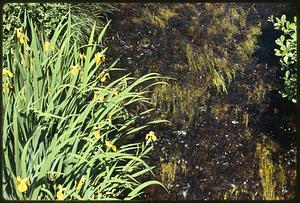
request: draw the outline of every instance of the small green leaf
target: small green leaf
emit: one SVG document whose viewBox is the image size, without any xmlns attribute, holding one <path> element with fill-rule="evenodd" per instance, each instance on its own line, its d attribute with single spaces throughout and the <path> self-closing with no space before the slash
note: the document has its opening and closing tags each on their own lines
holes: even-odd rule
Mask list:
<svg viewBox="0 0 300 203">
<path fill-rule="evenodd" d="M 281 21 L 283 24 L 286 20 L 286 15 L 282 15 L 281 20 Z"/>
<path fill-rule="evenodd" d="M 285 73 L 285 77 L 288 78 L 290 75 L 290 71 L 288 69 Z"/>
<path fill-rule="evenodd" d="M 288 63 L 288 56 L 286 54 L 283 59 L 283 60 L 287 65 Z"/>
</svg>

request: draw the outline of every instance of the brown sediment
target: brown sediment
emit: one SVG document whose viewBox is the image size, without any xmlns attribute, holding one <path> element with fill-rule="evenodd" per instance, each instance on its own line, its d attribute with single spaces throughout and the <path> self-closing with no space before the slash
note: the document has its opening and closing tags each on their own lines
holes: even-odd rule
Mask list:
<svg viewBox="0 0 300 203">
<path fill-rule="evenodd" d="M 142 198 L 171 200 L 180 199 L 216 200 L 223 199 L 253 200 L 266 199 L 292 199 L 295 195 L 296 160 L 295 131 L 295 107 L 281 98 L 278 92 L 282 84 L 279 78 L 280 69 L 276 65 L 272 45 L 275 39 L 272 28 L 266 20 L 269 14 L 278 15 L 288 11 L 289 4 L 254 4 L 194 3 L 154 4 L 130 3 L 128 4 L 117 4 L 121 11 L 113 17 L 112 26 L 107 35 L 110 36 L 107 47 L 114 47 L 109 53 L 116 56 L 121 55 L 120 66 L 137 77 L 149 72 L 157 72 L 176 80 L 169 80 L 167 85 L 156 87 L 151 95 L 152 103 L 156 105 L 157 111 L 156 116 L 170 120 L 172 125 L 157 128 L 158 141 L 151 156 L 151 161 L 156 167 L 155 174 L 170 190 L 169 194 L 159 187 L 149 187 Z"/>
</svg>

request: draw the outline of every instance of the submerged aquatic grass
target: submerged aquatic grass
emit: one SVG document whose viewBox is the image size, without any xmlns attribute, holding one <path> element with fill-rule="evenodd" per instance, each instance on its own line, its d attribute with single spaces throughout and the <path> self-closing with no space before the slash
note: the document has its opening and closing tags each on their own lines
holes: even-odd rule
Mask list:
<svg viewBox="0 0 300 203">
<path fill-rule="evenodd" d="M 175 78 L 170 87 L 160 88 L 155 89 L 151 100 L 163 111 L 159 111 L 162 118 L 166 118 L 172 121 L 175 126 L 187 127 L 202 111 L 198 109 L 204 108 L 204 104 L 208 99 L 217 94 L 221 96 L 228 93 L 230 86 L 235 78 L 237 72 L 243 71 L 244 66 L 257 47 L 257 39 L 261 32 L 260 24 L 254 24 L 247 18 L 251 11 L 255 11 L 255 7 L 247 10 L 234 5 L 204 3 L 201 7 L 201 13 L 197 6 L 192 4 L 181 4 L 171 7 L 167 7 L 173 14 L 164 24 L 165 26 L 156 25 L 164 33 L 168 36 L 173 39 L 171 52 L 165 62 L 169 65 L 169 61 L 174 60 L 168 67 L 168 71 L 164 70 L 164 66 L 158 65 L 155 70 L 159 69 L 167 75 Z M 189 13 L 186 17 L 179 12 Z M 187 23 L 186 27 L 182 26 L 183 23 Z M 148 18 L 141 18 L 140 22 Z M 149 13 L 150 4 L 147 8 Z M 213 45 L 218 43 L 218 47 Z M 159 42 L 164 44 L 164 41 Z M 175 71 L 169 71 L 170 69 Z"/>
</svg>

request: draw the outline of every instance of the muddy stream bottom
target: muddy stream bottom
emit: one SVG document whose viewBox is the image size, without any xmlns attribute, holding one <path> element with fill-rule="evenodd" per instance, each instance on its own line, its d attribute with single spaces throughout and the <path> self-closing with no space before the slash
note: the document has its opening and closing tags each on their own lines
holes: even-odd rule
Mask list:
<svg viewBox="0 0 300 203">
<path fill-rule="evenodd" d="M 120 67 L 138 76 L 151 72 L 155 72 L 178 79 L 171 85 L 181 90 L 173 89 L 169 91 L 172 99 L 164 101 L 176 101 L 173 107 L 160 105 L 157 114 L 171 121 L 171 125 L 160 126 L 155 129 L 158 139 L 150 156 L 150 165 L 157 166 L 154 170 L 155 178 L 163 183 L 168 189 L 169 193 L 159 186 L 149 186 L 141 199 L 152 200 L 202 200 L 245 199 L 249 200 L 276 199 L 292 199 L 295 195 L 296 161 L 296 105 L 282 98 L 278 92 L 284 83 L 279 79 L 282 72 L 278 66 L 278 58 L 274 58 L 274 42 L 278 35 L 266 18 L 271 15 L 294 14 L 296 10 L 289 4 L 193 4 L 153 4 L 132 3 L 114 5 L 121 10 L 111 16 L 112 22 L 110 29 L 106 35 L 108 39 L 106 43 L 110 49 L 109 56 L 120 56 Z M 236 67 L 234 76 L 227 88 L 227 94 L 218 92 L 207 75 L 199 70 L 192 70 L 187 53 L 191 46 L 194 53 L 198 51 L 198 56 L 203 58 L 203 51 L 212 50 L 216 59 L 222 58 L 225 67 Z M 223 28 L 220 35 L 218 29 L 220 19 L 227 19 L 226 15 L 231 15 L 228 19 L 228 26 Z M 175 111 L 180 102 L 184 104 L 179 113 Z M 188 104 L 183 103 L 191 98 Z M 231 21 L 234 17 L 238 21 Z"/>
</svg>

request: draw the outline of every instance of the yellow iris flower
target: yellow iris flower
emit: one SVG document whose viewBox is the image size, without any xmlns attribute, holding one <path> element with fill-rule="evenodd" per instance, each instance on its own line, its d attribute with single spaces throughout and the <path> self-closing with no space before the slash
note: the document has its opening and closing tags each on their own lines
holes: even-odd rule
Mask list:
<svg viewBox="0 0 300 203">
<path fill-rule="evenodd" d="M 96 139 L 100 139 L 101 135 L 100 137 L 100 132 L 98 131 L 94 131 L 94 136 L 95 134 Z"/>
<path fill-rule="evenodd" d="M 147 143 L 152 142 L 150 141 L 154 141 L 154 143 L 157 139 L 156 135 L 155 135 L 154 131 L 150 131 L 146 136 Z"/>
<path fill-rule="evenodd" d="M 61 184 L 58 185 L 58 190 L 56 194 L 57 200 L 64 200 L 64 193 L 63 192 L 67 190 L 67 188 L 63 188 Z"/>
<path fill-rule="evenodd" d="M 48 41 L 46 41 L 43 46 L 44 51 L 47 52 L 48 52 L 50 44 Z"/>
<path fill-rule="evenodd" d="M 105 82 L 107 80 L 107 76 L 106 75 L 104 76 L 100 79 L 102 81 L 100 82 Z"/>
<path fill-rule="evenodd" d="M 102 59 L 101 57 L 103 63 L 104 61 L 105 63 L 105 56 L 106 55 L 102 54 Z"/>
<path fill-rule="evenodd" d="M 18 38 L 20 43 L 23 44 L 24 44 L 25 39 L 25 35 L 22 33 L 22 29 L 20 28 L 15 28 L 14 30 L 17 36 L 17 38 Z"/>
<path fill-rule="evenodd" d="M 21 34 L 20 38 L 19 39 L 20 43 L 23 44 L 24 44 L 25 39 L 24 38 L 24 34 Z"/>
<path fill-rule="evenodd" d="M 105 140 L 105 145 L 109 148 L 111 148 L 115 153 L 117 151 L 117 147 L 109 142 L 110 141 Z"/>
<path fill-rule="evenodd" d="M 2 75 L 7 76 L 12 78 L 13 77 L 13 73 L 8 69 L 7 68 L 3 68 L 2 71 Z"/>
<path fill-rule="evenodd" d="M 80 66 L 78 65 L 74 66 L 71 66 L 69 69 L 70 74 L 75 75 L 79 72 L 80 68 Z"/>
<path fill-rule="evenodd" d="M 111 145 L 113 146 L 111 147 L 114 152 L 118 151 L 117 150 L 116 146 L 115 145 Z"/>
<path fill-rule="evenodd" d="M 100 139 L 101 135 L 99 129 L 99 127 L 95 127 L 94 125 L 93 129 L 93 133 L 95 137 L 97 140 Z"/>
<path fill-rule="evenodd" d="M 85 53 L 80 53 L 79 57 L 80 57 L 81 60 L 86 59 Z"/>
<path fill-rule="evenodd" d="M 109 74 L 108 73 L 104 74 L 105 73 L 101 73 L 98 77 L 99 77 L 101 82 L 103 83 L 106 82 L 109 77 Z"/>
<path fill-rule="evenodd" d="M 23 179 L 22 179 L 18 176 L 16 180 L 16 183 L 18 191 L 23 193 L 24 192 L 28 189 L 28 186 L 30 186 L 30 182 L 28 177 L 27 177 Z"/>
<path fill-rule="evenodd" d="M 5 91 L 9 92 L 11 92 L 9 91 L 13 89 L 13 87 L 10 82 L 6 82 L 8 83 L 4 83 L 3 82 L 2 87 L 3 92 L 7 92 Z"/>
<path fill-rule="evenodd" d="M 93 99 L 97 98 L 97 97 L 99 93 L 97 91 L 93 91 Z"/>
<path fill-rule="evenodd" d="M 100 63 L 105 61 L 105 55 L 104 54 L 100 54 L 98 51 L 94 56 L 95 58 L 96 64 L 100 64 Z"/>
<path fill-rule="evenodd" d="M 20 28 L 16 29 L 15 30 L 16 33 L 17 35 L 18 40 L 20 38 L 22 33 L 20 32 Z"/>
</svg>

